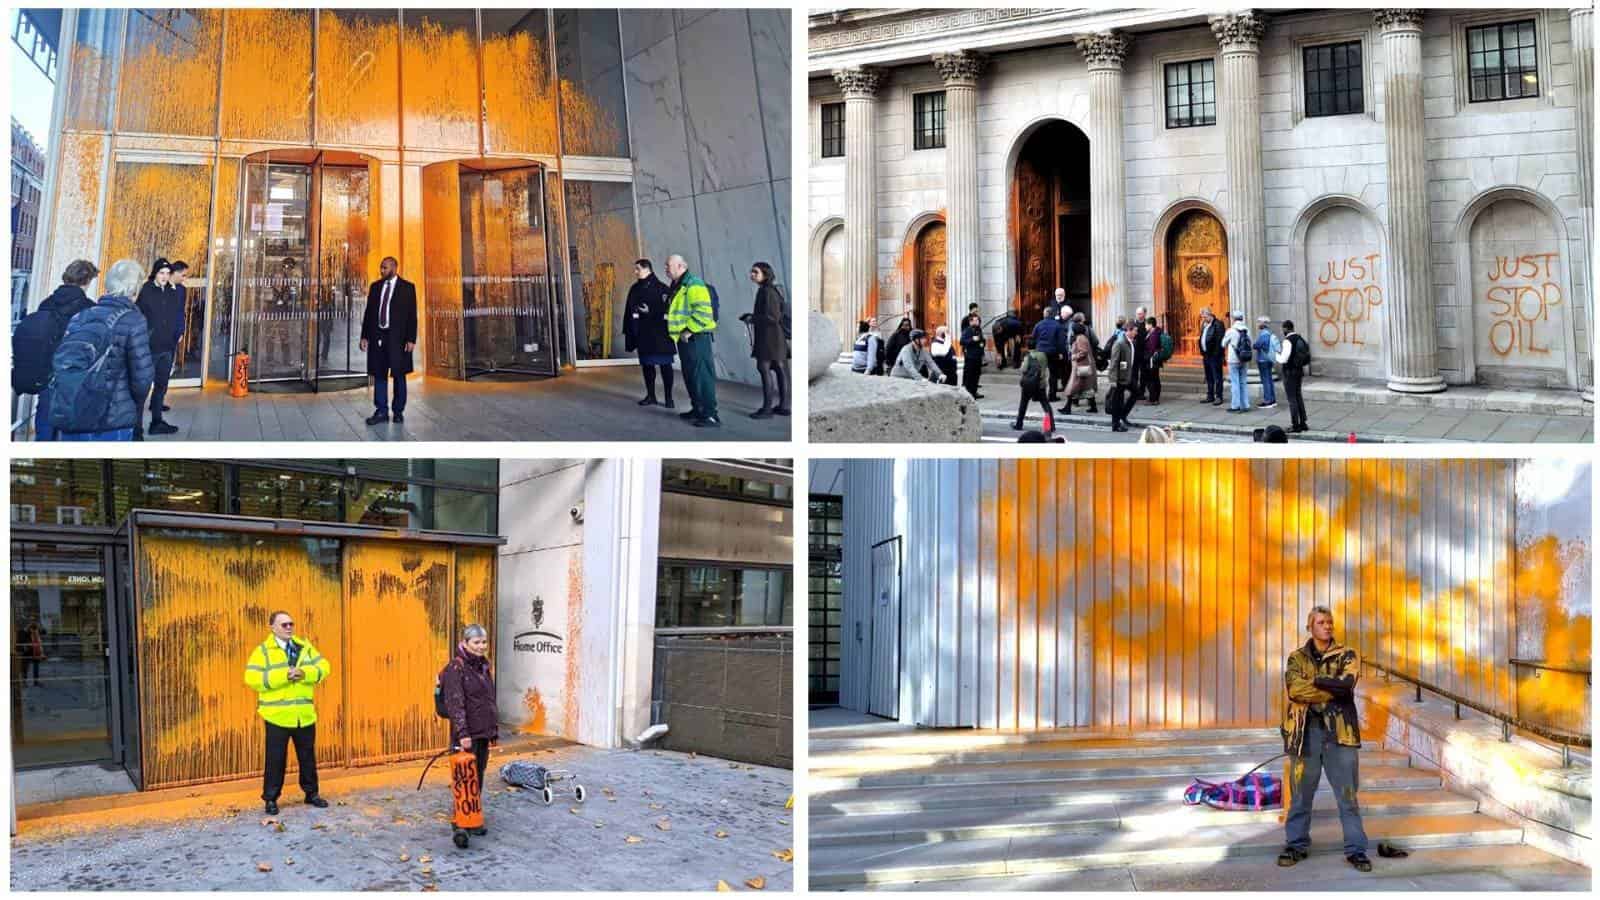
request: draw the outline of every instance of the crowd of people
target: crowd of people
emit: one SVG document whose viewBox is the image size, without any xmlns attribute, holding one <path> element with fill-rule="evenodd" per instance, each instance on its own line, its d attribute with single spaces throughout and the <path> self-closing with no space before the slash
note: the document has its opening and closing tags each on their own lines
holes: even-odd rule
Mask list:
<svg viewBox="0 0 1600 900">
<path fill-rule="evenodd" d="M 1162 405 L 1162 371 L 1176 351 L 1174 337 L 1142 306 L 1132 316 L 1118 315 L 1104 342 L 1083 313 L 1067 304 L 1064 289 L 1056 289 L 1053 301 L 1041 307 L 1039 320 L 1029 331 L 1017 309 L 1008 310 L 994 321 L 991 332 L 999 369 L 1011 366 L 1019 371 L 1021 392 L 1013 429 L 1021 432 L 1031 404 L 1043 406 L 1047 426 L 1053 423 L 1053 413 L 1072 414 L 1080 402 L 1088 414 L 1100 414 L 1102 373 L 1105 379 L 1104 409 L 1113 432 L 1129 432 L 1128 416 L 1136 404 Z M 1248 367 L 1256 366 L 1262 397 L 1254 408 L 1271 409 L 1278 405 L 1275 371 L 1281 371 L 1292 423 L 1287 433 L 1273 426 L 1263 430 L 1272 441 L 1277 435 L 1308 430 L 1301 386 L 1310 361 L 1310 347 L 1288 319 L 1282 322 L 1280 335 L 1266 316 L 1257 319 L 1257 333 L 1252 337 L 1241 313 L 1234 312 L 1230 329 L 1207 308 L 1202 310 L 1197 344 L 1206 380 L 1206 403 L 1220 405 L 1226 396 L 1231 413 L 1251 410 Z M 958 384 L 957 346 L 961 347 L 959 384 L 976 400 L 983 397 L 979 390 L 985 359 L 985 338 L 977 304 L 971 304 L 955 342 L 945 326 L 936 327 L 932 340 L 906 316 L 885 341 L 874 329 L 872 321 L 860 321 L 852 352 L 852 372 Z M 1141 440 L 1160 440 L 1146 431 Z"/>
<path fill-rule="evenodd" d="M 626 349 L 638 355 L 646 393 L 637 405 L 675 409 L 673 361 L 678 358 L 691 407 L 678 416 L 696 427 L 721 427 L 717 400 L 714 343 L 721 305 L 715 288 L 690 271 L 683 256 L 669 255 L 666 266 L 670 284 L 657 277 L 650 259 L 637 259 L 634 266 L 635 282 L 629 291 L 623 328 Z M 791 379 L 790 352 L 791 328 L 790 310 L 770 263 L 753 262 L 748 278 L 757 286 L 752 311 L 738 317 L 746 325 L 762 391 L 762 406 L 748 415 L 755 420 L 790 415 Z M 656 388 L 658 377 L 663 391 L 658 399 Z"/>
<path fill-rule="evenodd" d="M 88 288 L 101 273 L 92 261 L 79 259 L 66 266 L 61 283 L 13 332 L 13 387 L 18 394 L 35 396 L 35 439 L 43 441 L 143 440 L 146 433 L 167 436 L 180 430 L 166 419 L 168 385 L 185 325 L 187 263 L 162 258 L 146 270 L 133 260 L 118 260 L 105 275 L 104 291 L 97 301 L 90 301 Z"/>
</svg>

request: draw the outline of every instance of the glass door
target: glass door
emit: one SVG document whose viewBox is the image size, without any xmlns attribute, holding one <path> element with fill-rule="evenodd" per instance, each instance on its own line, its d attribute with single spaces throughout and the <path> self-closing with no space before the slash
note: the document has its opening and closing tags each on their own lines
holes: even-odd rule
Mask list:
<svg viewBox="0 0 1600 900">
<path fill-rule="evenodd" d="M 108 636 L 108 569 L 105 546 L 19 540 L 11 542 L 12 661 L 11 686 L 13 756 L 17 767 L 26 768 L 113 760 L 111 652 Z"/>
<path fill-rule="evenodd" d="M 310 166 L 274 163 L 265 158 L 246 161 L 242 210 L 245 237 L 241 251 L 240 318 L 235 330 L 251 357 L 251 383 L 305 381 L 314 375 L 307 350 L 311 340 L 311 280 L 313 235 L 309 226 L 313 179 Z"/>
<path fill-rule="evenodd" d="M 546 227 L 545 187 L 542 167 L 529 166 L 485 171 L 463 168 L 460 185 L 462 257 L 463 348 L 466 377 L 500 373 L 552 376 L 558 372 Z"/>
<path fill-rule="evenodd" d="M 353 380 L 364 383 L 366 376 L 365 355 L 359 348 L 361 322 L 366 308 L 368 263 L 371 242 L 370 227 L 370 172 L 366 166 L 319 164 L 316 168 L 319 213 L 317 283 L 314 320 L 315 346 L 312 356 L 313 387 L 350 387 Z"/>
</svg>

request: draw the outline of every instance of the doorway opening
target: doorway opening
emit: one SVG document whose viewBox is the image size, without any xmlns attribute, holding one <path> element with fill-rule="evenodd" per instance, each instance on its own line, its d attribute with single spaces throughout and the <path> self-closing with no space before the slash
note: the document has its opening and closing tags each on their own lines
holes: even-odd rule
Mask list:
<svg viewBox="0 0 1600 900">
<path fill-rule="evenodd" d="M 1040 125 L 1024 139 L 1014 166 L 1011 201 L 1016 274 L 1014 301 L 1026 326 L 1030 329 L 1041 317 L 1043 307 L 1053 301 L 1055 288 L 1064 288 L 1068 304 L 1092 322 L 1090 230 L 1089 140 L 1085 133 L 1065 120 L 1051 120 Z"/>
<path fill-rule="evenodd" d="M 1163 326 L 1173 338 L 1176 356 L 1198 358 L 1199 315 L 1202 309 L 1209 308 L 1226 327 L 1228 320 L 1228 265 L 1226 232 L 1221 222 L 1211 210 L 1197 206 L 1179 211 L 1160 238 L 1164 260 L 1158 260 L 1158 276 L 1164 289 L 1157 291 L 1154 308 Z"/>
<path fill-rule="evenodd" d="M 425 269 L 427 284 L 428 374 L 457 379 L 551 377 L 558 375 L 558 351 L 545 172 L 543 165 L 526 160 L 474 159 L 440 162 L 423 168 Z"/>
<path fill-rule="evenodd" d="M 322 391 L 363 387 L 366 382 L 365 354 L 359 347 L 361 321 L 365 312 L 371 248 L 372 193 L 376 161 L 364 155 L 341 151 L 296 150 L 263 152 L 244 158 L 241 175 L 240 241 L 232 352 L 249 352 L 252 388 Z"/>
<path fill-rule="evenodd" d="M 914 237 L 914 272 L 912 303 L 914 326 L 932 335 L 938 327 L 950 324 L 947 297 L 947 262 L 946 227 L 944 221 L 934 220 L 923 226 Z"/>
</svg>

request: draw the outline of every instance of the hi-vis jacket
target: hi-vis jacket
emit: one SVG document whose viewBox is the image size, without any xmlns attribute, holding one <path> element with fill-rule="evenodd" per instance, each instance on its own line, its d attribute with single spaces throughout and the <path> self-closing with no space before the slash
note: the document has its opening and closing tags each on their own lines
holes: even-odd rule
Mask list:
<svg viewBox="0 0 1600 900">
<path fill-rule="evenodd" d="M 1309 640 L 1287 657 L 1284 677 L 1287 696 L 1285 718 L 1281 728 L 1286 754 L 1303 756 L 1308 717 L 1320 716 L 1325 729 L 1334 736 L 1340 746 L 1357 747 L 1361 745 L 1358 716 L 1353 697 L 1360 666 L 1358 654 L 1354 649 L 1332 643 L 1326 652 L 1318 653 L 1314 641 Z M 1337 694 L 1327 688 L 1337 689 Z"/>
<path fill-rule="evenodd" d="M 258 712 L 265 721 L 284 728 L 291 728 L 314 724 L 316 719 L 312 688 L 330 678 L 332 665 L 307 640 L 297 637 L 291 639 L 299 648 L 298 664 L 305 676 L 301 681 L 291 682 L 288 675 L 290 667 L 286 652 L 271 633 L 267 639 L 253 649 L 244 670 L 244 683 L 258 693 Z"/>
<path fill-rule="evenodd" d="M 669 335 L 676 339 L 685 331 L 695 334 L 711 332 L 717 328 L 710 293 L 705 282 L 691 273 L 686 273 L 678 282 L 677 289 L 670 300 L 667 315 L 667 326 Z"/>
</svg>

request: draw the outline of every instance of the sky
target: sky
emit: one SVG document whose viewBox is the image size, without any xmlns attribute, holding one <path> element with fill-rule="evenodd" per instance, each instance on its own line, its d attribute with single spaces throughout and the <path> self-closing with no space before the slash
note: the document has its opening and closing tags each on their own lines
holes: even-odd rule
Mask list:
<svg viewBox="0 0 1600 900">
<path fill-rule="evenodd" d="M 30 60 L 27 54 L 9 37 L 14 32 L 19 12 L 13 8 L 6 19 L 7 34 L 5 38 L 10 57 L 11 95 L 11 116 L 29 131 L 38 145 L 43 149 L 47 145 L 54 86 Z"/>
</svg>

